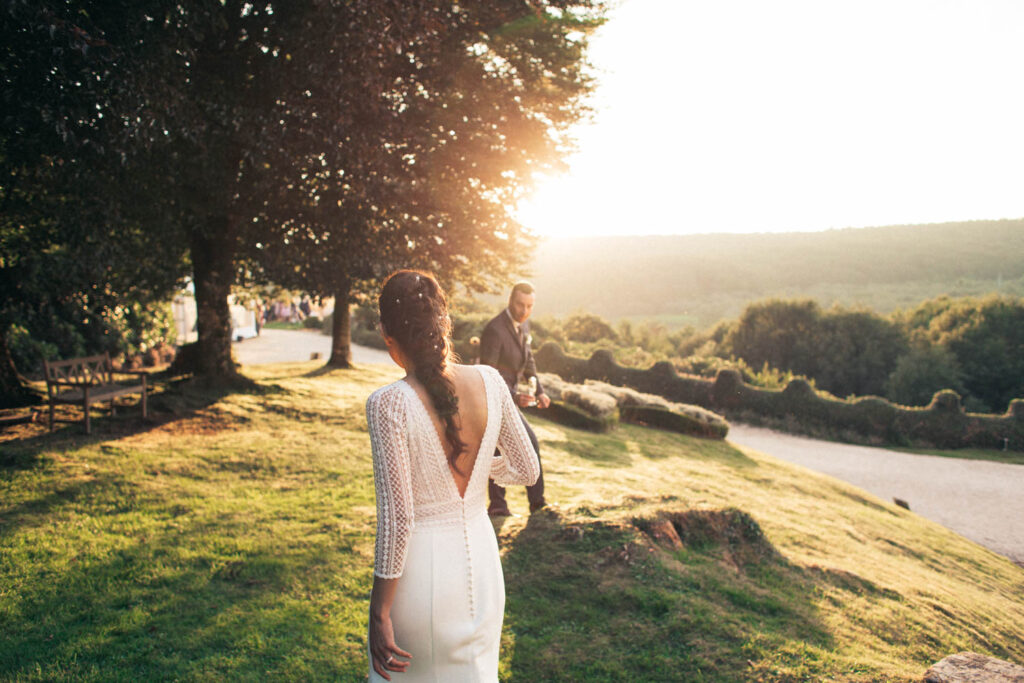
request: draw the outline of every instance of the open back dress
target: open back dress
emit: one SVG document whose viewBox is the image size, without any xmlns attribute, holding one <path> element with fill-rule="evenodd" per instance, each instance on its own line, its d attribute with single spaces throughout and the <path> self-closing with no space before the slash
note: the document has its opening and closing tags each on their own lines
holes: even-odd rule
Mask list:
<svg viewBox="0 0 1024 683">
<path fill-rule="evenodd" d="M 539 463 L 505 382 L 493 367 L 477 365 L 486 394 L 487 421 L 464 496 L 460 496 L 435 424 L 417 392 L 404 379 L 378 389 L 368 398 L 366 406 L 373 455 L 377 508 L 377 533 L 375 549 L 375 575 L 398 580 L 391 614 L 396 645 L 414 655 L 405 673 L 391 673 L 393 682 L 446 681 L 497 681 L 499 648 L 505 601 L 504 584 L 496 537 L 486 510 L 488 478 L 502 485 L 533 484 L 540 474 Z M 369 681 L 384 681 L 370 666 Z"/>
</svg>

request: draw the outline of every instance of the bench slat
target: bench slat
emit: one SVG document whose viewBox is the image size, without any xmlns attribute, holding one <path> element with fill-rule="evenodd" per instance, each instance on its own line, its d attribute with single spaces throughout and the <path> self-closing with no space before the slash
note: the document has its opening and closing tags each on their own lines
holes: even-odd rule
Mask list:
<svg viewBox="0 0 1024 683">
<path fill-rule="evenodd" d="M 113 384 L 115 385 L 94 385 L 90 386 L 89 395 L 89 403 L 102 402 L 120 396 L 135 393 L 141 393 L 143 389 L 142 385 L 131 386 Z M 61 392 L 53 396 L 55 400 L 62 403 L 81 403 L 84 398 L 84 392 L 81 388 L 67 391 Z"/>
</svg>

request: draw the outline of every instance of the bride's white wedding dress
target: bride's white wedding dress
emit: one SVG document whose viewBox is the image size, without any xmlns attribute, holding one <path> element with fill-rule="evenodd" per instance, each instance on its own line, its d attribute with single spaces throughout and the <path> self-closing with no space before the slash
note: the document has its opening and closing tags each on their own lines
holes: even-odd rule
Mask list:
<svg viewBox="0 0 1024 683">
<path fill-rule="evenodd" d="M 416 391 L 404 379 L 381 388 L 368 397 L 366 408 L 372 446 L 377 500 L 376 576 L 399 579 L 391 611 L 396 645 L 414 655 L 405 673 L 391 673 L 392 681 L 497 681 L 499 647 L 505 600 L 503 576 L 495 534 L 486 511 L 488 477 L 503 485 L 533 484 L 539 475 L 539 463 L 507 387 L 496 370 L 488 366 L 466 366 L 479 369 L 486 394 L 487 423 L 464 496 L 460 496 L 435 425 Z M 369 681 L 384 681 L 370 666 Z M 497 446 L 502 456 L 492 456 Z"/>
</svg>

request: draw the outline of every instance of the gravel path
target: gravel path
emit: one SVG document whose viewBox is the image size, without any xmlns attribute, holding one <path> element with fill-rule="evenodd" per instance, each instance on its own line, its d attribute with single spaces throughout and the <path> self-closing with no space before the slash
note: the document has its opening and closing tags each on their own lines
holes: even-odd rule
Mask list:
<svg viewBox="0 0 1024 683">
<path fill-rule="evenodd" d="M 829 442 L 781 433 L 758 427 L 732 424 L 727 438 L 734 443 L 830 475 L 864 489 L 888 502 L 895 497 L 906 501 L 912 511 L 936 522 L 1024 566 L 1024 465 L 911 454 L 876 448 Z"/>
<path fill-rule="evenodd" d="M 309 361 L 312 353 L 319 353 L 321 360 L 325 361 L 329 358 L 331 349 L 331 337 L 314 330 L 282 330 L 264 328 L 258 337 L 251 338 L 241 342 L 234 342 L 232 346 L 237 360 L 243 365 L 250 365 L 271 363 Z M 352 345 L 353 363 L 388 363 L 392 362 L 386 351 L 356 345 Z"/>
</svg>

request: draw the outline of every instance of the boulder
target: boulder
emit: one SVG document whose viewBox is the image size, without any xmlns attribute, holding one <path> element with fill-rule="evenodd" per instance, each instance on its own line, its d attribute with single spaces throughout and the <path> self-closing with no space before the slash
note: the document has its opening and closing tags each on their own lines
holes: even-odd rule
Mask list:
<svg viewBox="0 0 1024 683">
<path fill-rule="evenodd" d="M 932 666 L 925 674 L 923 683 L 1024 683 L 1024 667 L 1005 661 L 972 652 L 963 652 L 946 657 Z"/>
</svg>

